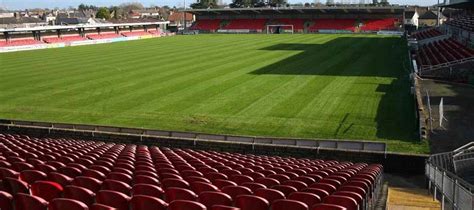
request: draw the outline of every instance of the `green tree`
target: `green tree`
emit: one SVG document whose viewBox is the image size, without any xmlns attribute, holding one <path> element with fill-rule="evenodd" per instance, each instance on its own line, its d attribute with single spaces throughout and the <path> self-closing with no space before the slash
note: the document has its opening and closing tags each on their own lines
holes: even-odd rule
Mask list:
<svg viewBox="0 0 474 210">
<path fill-rule="evenodd" d="M 191 4 L 191 8 L 196 9 L 215 8 L 217 8 L 218 4 L 217 5 L 217 0 L 199 0 L 198 2 Z"/>
<path fill-rule="evenodd" d="M 99 8 L 99 9 L 96 15 L 96 18 L 100 18 L 105 19 L 107 20 L 111 18 L 111 16 L 109 11 L 106 7 L 103 7 Z"/>
</svg>

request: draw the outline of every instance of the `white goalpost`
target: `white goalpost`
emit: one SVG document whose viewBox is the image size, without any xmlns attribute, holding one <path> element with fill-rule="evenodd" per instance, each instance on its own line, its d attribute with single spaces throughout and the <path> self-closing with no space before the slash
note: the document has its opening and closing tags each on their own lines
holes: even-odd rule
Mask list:
<svg viewBox="0 0 474 210">
<path fill-rule="evenodd" d="M 293 25 L 277 24 L 275 25 L 267 25 L 266 29 L 267 33 L 267 34 L 284 33 L 289 33 L 293 34 L 294 32 L 294 27 Z"/>
</svg>

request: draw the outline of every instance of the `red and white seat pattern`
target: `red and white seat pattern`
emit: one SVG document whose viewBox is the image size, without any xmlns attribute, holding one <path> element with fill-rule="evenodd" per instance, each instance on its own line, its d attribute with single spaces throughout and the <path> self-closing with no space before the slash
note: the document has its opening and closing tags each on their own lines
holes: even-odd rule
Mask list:
<svg viewBox="0 0 474 210">
<path fill-rule="evenodd" d="M 139 210 L 238 210 L 281 210 L 285 209 L 298 210 L 354 210 L 363 209 L 374 197 L 374 190 L 379 182 L 383 171 L 382 165 L 345 162 L 249 155 L 232 153 L 183 149 L 160 148 L 153 146 L 141 146 L 67 139 L 33 138 L 21 135 L 0 134 L 0 177 L 2 181 L 0 195 L 0 209 L 5 210 L 54 210 L 58 209 L 77 210 L 98 209 Z"/>
<path fill-rule="evenodd" d="M 114 33 L 103 33 L 99 34 L 90 34 L 86 35 L 87 37 L 88 38 L 93 40 L 102 39 L 106 39 L 117 38 L 122 37 L 122 35 Z"/>
<path fill-rule="evenodd" d="M 0 41 L 0 47 L 21 46 L 30 45 L 43 44 L 45 43 L 38 41 L 31 38 L 28 39 L 12 39 L 8 41 Z"/>
<path fill-rule="evenodd" d="M 47 37 L 43 38 L 43 41 L 47 43 L 63 43 L 76 41 L 80 41 L 87 40 L 86 38 L 79 36 L 64 36 L 62 37 Z"/>
</svg>

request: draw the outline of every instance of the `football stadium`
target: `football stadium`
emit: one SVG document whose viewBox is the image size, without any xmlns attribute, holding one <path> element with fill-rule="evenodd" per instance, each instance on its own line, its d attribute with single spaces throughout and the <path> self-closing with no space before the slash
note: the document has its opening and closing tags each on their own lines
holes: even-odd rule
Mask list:
<svg viewBox="0 0 474 210">
<path fill-rule="evenodd" d="M 107 8 L 81 4 L 77 10 L 36 11 L 32 10 L 0 10 L 0 210 L 313 210 L 437 209 L 474 210 L 474 34 L 474 4 L 467 0 L 453 0 L 430 6 L 392 5 L 386 1 L 307 3 L 303 5 L 282 4 L 263 1 L 249 6 L 237 0 L 228 5 L 202 0 L 191 4 L 191 8 L 131 8 L 134 3 Z"/>
</svg>

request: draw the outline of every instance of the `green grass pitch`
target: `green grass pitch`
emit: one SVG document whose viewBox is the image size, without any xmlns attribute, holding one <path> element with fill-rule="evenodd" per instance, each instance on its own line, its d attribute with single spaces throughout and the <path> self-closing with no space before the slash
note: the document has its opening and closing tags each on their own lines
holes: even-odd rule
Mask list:
<svg viewBox="0 0 474 210">
<path fill-rule="evenodd" d="M 413 98 L 410 92 L 406 43 L 400 38 L 371 35 L 199 35 L 195 36 L 180 36 L 107 44 L 0 54 L 0 118 L 75 123 L 110 125 L 211 133 L 287 137 L 353 139 L 374 140 L 387 142 L 390 151 L 417 153 L 428 153 L 428 144 L 418 141 Z"/>
</svg>

